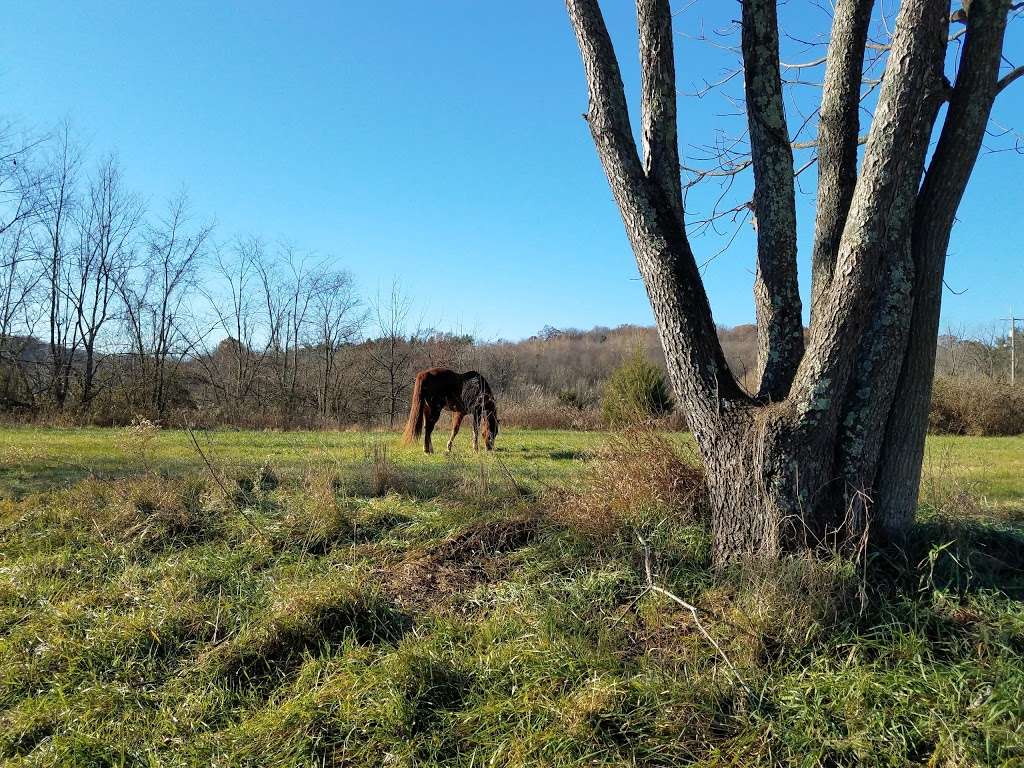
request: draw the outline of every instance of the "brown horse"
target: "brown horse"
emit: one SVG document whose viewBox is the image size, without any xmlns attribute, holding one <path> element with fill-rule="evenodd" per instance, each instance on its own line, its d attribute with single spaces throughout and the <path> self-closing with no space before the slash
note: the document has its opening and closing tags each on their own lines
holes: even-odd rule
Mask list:
<svg viewBox="0 0 1024 768">
<path fill-rule="evenodd" d="M 419 372 L 416 376 L 409 415 L 403 437 L 405 444 L 411 443 L 424 433 L 424 449 L 426 453 L 433 453 L 431 438 L 432 432 L 445 407 L 453 413 L 452 432 L 446 448 L 451 452 L 454 439 L 458 432 L 463 418 L 468 414 L 473 416 L 474 450 L 479 450 L 479 439 L 482 426 L 485 448 L 492 451 L 498 431 L 498 422 L 496 406 L 491 388 L 485 378 L 475 371 L 460 373 L 444 368 L 433 368 Z"/>
</svg>

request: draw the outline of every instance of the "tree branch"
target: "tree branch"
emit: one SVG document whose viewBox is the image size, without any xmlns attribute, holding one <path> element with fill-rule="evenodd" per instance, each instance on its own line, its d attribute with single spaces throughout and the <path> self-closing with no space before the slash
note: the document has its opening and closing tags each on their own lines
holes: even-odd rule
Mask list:
<svg viewBox="0 0 1024 768">
<path fill-rule="evenodd" d="M 778 21 L 775 0 L 744 0 L 742 11 L 742 49 L 754 185 L 753 205 L 757 223 L 757 273 L 754 287 L 758 333 L 758 366 L 761 375 L 759 397 L 776 400 L 784 399 L 803 353 L 803 331 L 800 296 L 797 282 L 795 193 L 793 156 L 786 119 L 780 70 Z"/>
<path fill-rule="evenodd" d="M 732 375 L 718 341 L 708 299 L 689 243 L 679 219 L 682 207 L 674 208 L 659 183 L 672 184 L 662 176 L 672 164 L 672 147 L 664 124 L 674 111 L 674 98 L 665 98 L 668 85 L 659 78 L 672 73 L 665 60 L 666 47 L 656 42 L 671 34 L 671 17 L 665 18 L 666 2 L 653 0 L 644 9 L 645 54 L 656 58 L 642 62 L 642 70 L 647 72 L 645 122 L 656 128 L 649 154 L 653 177 L 649 179 L 639 159 L 631 128 L 622 80 L 614 50 L 597 0 L 566 0 L 567 10 L 577 38 L 586 75 L 589 94 L 587 120 L 600 159 L 621 214 L 642 277 L 651 301 L 666 357 L 674 363 L 669 371 L 676 394 L 704 409 L 694 417 L 713 430 L 723 399 L 747 399 Z"/>
<path fill-rule="evenodd" d="M 1016 80 L 1024 75 L 1024 66 L 1018 66 L 1011 71 L 997 82 L 996 89 L 997 93 L 1001 92 Z"/>
<path fill-rule="evenodd" d="M 808 428 L 823 419 L 837 420 L 863 333 L 878 293 L 878 274 L 890 227 L 909 214 L 902 192 L 921 178 L 927 147 L 927 136 L 920 131 L 922 115 L 931 112 L 942 90 L 942 67 L 948 23 L 947 0 L 915 0 L 902 3 L 859 179 L 855 187 L 830 286 L 811 325 L 808 352 L 797 375 L 794 389 L 796 409 Z"/>
<path fill-rule="evenodd" d="M 835 8 L 831 39 L 828 52 L 817 139 L 819 170 L 817 209 L 812 257 L 812 318 L 820 311 L 817 306 L 830 283 L 841 238 L 857 179 L 857 156 L 859 125 L 860 84 L 865 55 L 865 47 L 874 0 L 839 0 Z"/>
<path fill-rule="evenodd" d="M 653 186 L 664 198 L 664 203 L 676 216 L 676 224 L 681 232 L 684 226 L 680 163 L 678 150 L 676 94 L 670 0 L 637 0 L 637 9 L 642 82 L 642 131 L 644 155 L 644 169 Z"/>
<path fill-rule="evenodd" d="M 999 90 L 998 72 L 1010 5 L 1009 0 L 972 0 L 969 7 L 966 37 L 947 115 L 933 156 L 916 201 L 912 242 L 914 267 L 913 304 L 908 343 L 896 388 L 895 401 L 901 406 L 892 409 L 885 427 L 885 446 L 876 483 L 876 503 L 882 511 L 881 530 L 898 533 L 913 515 L 916 507 L 934 365 L 946 255 L 955 214 L 981 148 L 995 98 Z"/>
</svg>

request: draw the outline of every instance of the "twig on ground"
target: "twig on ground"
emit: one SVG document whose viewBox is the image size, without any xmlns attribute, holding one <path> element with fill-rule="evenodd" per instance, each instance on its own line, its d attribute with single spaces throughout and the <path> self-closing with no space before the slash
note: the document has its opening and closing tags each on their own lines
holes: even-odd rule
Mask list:
<svg viewBox="0 0 1024 768">
<path fill-rule="evenodd" d="M 501 470 L 512 486 L 517 495 L 522 496 L 526 495 L 527 491 L 524 487 L 520 486 L 510 470 L 499 457 L 495 456 L 495 460 Z"/>
<path fill-rule="evenodd" d="M 647 542 L 638 536 L 644 552 L 644 564 L 646 584 L 646 590 L 660 594 L 668 598 L 689 612 L 697 628 L 704 637 L 715 649 L 735 678 L 753 699 L 758 698 L 740 674 L 719 644 L 708 631 L 699 618 L 696 607 L 669 591 L 655 584 L 653 578 L 650 555 L 650 548 Z"/>
</svg>

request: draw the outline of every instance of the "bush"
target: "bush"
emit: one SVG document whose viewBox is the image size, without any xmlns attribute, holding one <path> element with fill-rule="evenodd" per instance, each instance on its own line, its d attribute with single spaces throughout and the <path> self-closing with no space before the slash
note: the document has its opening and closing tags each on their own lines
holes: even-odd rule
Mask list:
<svg viewBox="0 0 1024 768">
<path fill-rule="evenodd" d="M 545 392 L 540 387 L 530 386 L 507 394 L 498 401 L 499 417 L 503 426 L 537 429 L 599 430 L 604 426 L 601 414 L 597 408 L 579 404 L 580 402 L 568 403 L 564 397 Z"/>
<path fill-rule="evenodd" d="M 1024 391 L 1002 384 L 978 379 L 938 378 L 934 384 L 929 414 L 929 431 L 934 433 L 983 436 L 1014 435 L 1024 433 Z"/>
<path fill-rule="evenodd" d="M 636 349 L 631 357 L 612 373 L 606 384 L 602 404 L 603 413 L 608 424 L 613 427 L 629 426 L 665 416 L 673 411 L 674 405 L 662 372 L 648 360 L 640 349 Z"/>
</svg>

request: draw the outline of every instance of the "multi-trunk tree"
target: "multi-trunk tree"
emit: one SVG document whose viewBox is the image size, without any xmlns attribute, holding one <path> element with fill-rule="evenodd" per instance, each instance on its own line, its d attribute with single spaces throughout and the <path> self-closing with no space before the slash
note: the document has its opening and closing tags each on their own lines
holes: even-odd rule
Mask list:
<svg viewBox="0 0 1024 768">
<path fill-rule="evenodd" d="M 817 138 L 818 188 L 812 266 L 809 328 L 805 336 L 798 283 L 794 161 L 781 77 L 776 0 L 741 1 L 741 48 L 757 235 L 757 266 L 754 289 L 758 333 L 759 385 L 755 393 L 743 390 L 726 364 L 687 230 L 677 133 L 677 105 L 670 0 L 637 0 L 641 70 L 641 156 L 637 149 L 619 67 L 597 0 L 566 0 L 590 89 L 586 118 L 649 295 L 675 393 L 686 409 L 706 470 L 712 511 L 715 560 L 719 563 L 874 536 L 899 541 L 909 532 L 917 501 L 934 364 L 944 264 L 955 213 L 980 150 L 994 100 L 1023 70 L 1001 68 L 1004 33 L 1014 7 L 1009 0 L 968 0 L 951 15 L 948 0 L 902 0 L 862 155 L 859 151 L 862 68 L 864 64 L 874 0 L 836 0 L 826 60 Z M 957 39 L 954 82 L 944 76 L 949 38 Z"/>
</svg>

